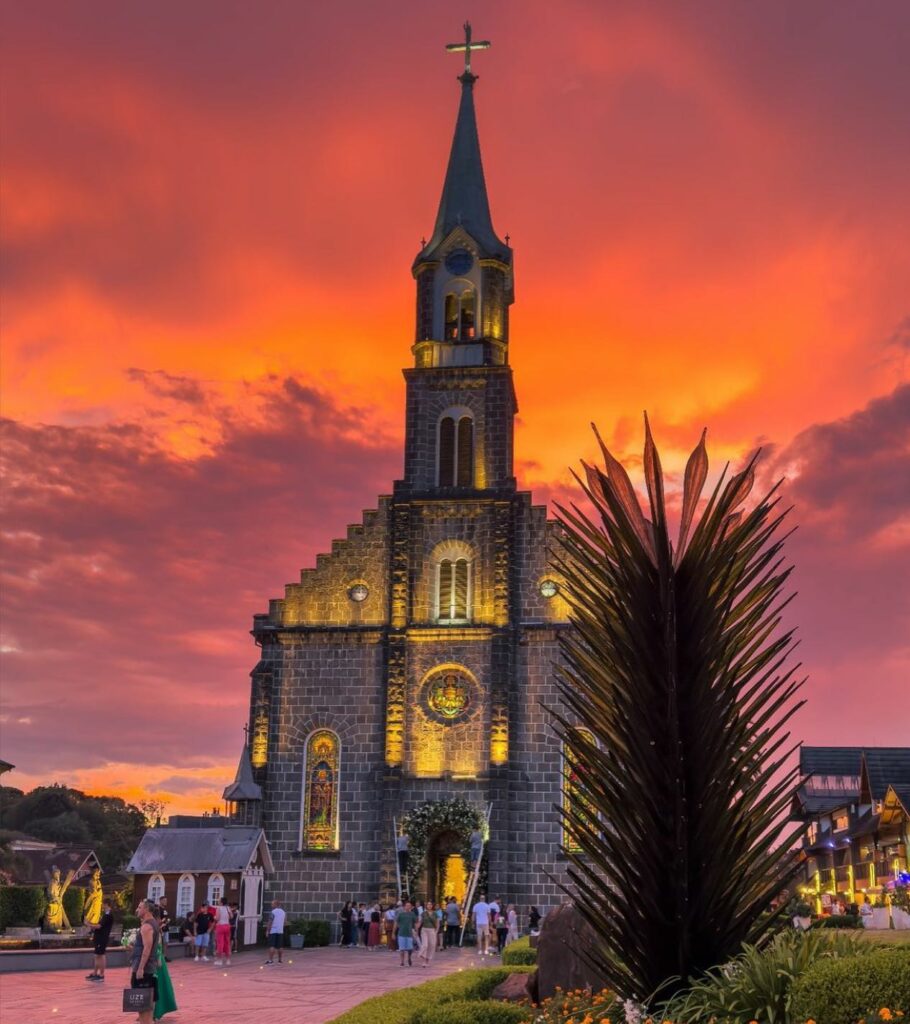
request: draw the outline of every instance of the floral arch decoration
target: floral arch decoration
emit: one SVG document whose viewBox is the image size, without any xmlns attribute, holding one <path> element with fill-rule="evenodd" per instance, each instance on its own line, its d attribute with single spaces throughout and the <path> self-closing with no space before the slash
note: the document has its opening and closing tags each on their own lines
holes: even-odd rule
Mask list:
<svg viewBox="0 0 910 1024">
<path fill-rule="evenodd" d="M 456 832 L 462 840 L 462 854 L 467 870 L 470 870 L 470 834 L 479 828 L 486 835 L 488 827 L 483 809 L 461 797 L 448 800 L 432 800 L 421 803 L 405 815 L 399 822 L 400 829 L 408 836 L 408 879 L 402 879 L 403 887 L 413 896 L 413 882 L 422 871 L 426 858 L 430 840 L 434 832 L 450 830 Z"/>
</svg>

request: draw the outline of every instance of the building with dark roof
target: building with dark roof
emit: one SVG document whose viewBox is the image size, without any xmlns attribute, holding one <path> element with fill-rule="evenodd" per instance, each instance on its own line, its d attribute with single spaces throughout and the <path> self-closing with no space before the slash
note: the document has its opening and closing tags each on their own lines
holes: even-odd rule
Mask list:
<svg viewBox="0 0 910 1024">
<path fill-rule="evenodd" d="M 815 897 L 818 912 L 839 898 L 845 905 L 884 894 L 896 884 L 910 882 L 907 851 L 910 844 L 910 748 L 860 747 L 803 747 L 799 756 L 802 781 L 794 797 L 793 817 L 805 821 L 807 826 L 803 844 L 805 859 L 804 891 Z"/>
<path fill-rule="evenodd" d="M 202 904 L 217 904 L 223 897 L 239 906 L 238 941 L 241 946 L 255 944 L 258 921 L 262 917 L 264 877 L 274 869 L 265 834 L 261 828 L 228 824 L 208 825 L 201 819 L 191 827 L 159 826 L 147 830 L 127 867 L 127 873 L 133 877 L 136 897 L 157 901 L 166 896 L 172 918 L 181 918 Z"/>
</svg>

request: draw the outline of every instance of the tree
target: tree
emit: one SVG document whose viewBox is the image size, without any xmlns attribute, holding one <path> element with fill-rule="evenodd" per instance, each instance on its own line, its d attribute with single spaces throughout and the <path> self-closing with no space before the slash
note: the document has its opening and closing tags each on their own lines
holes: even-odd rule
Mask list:
<svg viewBox="0 0 910 1024">
<path fill-rule="evenodd" d="M 2 823 L 4 828 L 20 831 L 49 841 L 92 846 L 104 868 L 114 872 L 125 863 L 134 851 L 146 827 L 144 814 L 139 808 L 116 797 L 106 796 L 89 796 L 78 790 L 56 784 L 51 786 L 39 787 L 10 801 L 4 808 Z"/>
<path fill-rule="evenodd" d="M 645 474 L 652 520 L 646 520 L 626 471 L 602 443 L 604 470 L 587 467 L 586 491 L 600 519 L 599 525 L 576 507 L 558 509 L 565 532 L 565 556 L 560 560 L 573 627 L 562 639 L 565 664 L 559 688 L 568 712 L 557 716 L 558 728 L 575 771 L 563 819 L 580 852 L 567 851 L 570 877 L 578 908 L 600 936 L 601 946 L 590 953 L 598 969 L 621 994 L 645 998 L 661 986 L 668 996 L 705 970 L 724 962 L 775 924 L 768 905 L 796 873 L 785 818 L 796 774 L 787 768 L 787 721 L 802 703 L 792 699 L 801 684 L 784 664 L 793 645 L 792 632 L 779 633 L 782 592 L 791 570 L 783 565 L 778 529 L 783 519 L 774 490 L 749 511 L 743 507 L 753 485 L 754 463 L 725 483 L 726 471 L 692 530 L 709 466 L 703 436 L 686 467 L 680 530 L 675 553 L 669 537 L 662 471 L 646 418 Z"/>
</svg>

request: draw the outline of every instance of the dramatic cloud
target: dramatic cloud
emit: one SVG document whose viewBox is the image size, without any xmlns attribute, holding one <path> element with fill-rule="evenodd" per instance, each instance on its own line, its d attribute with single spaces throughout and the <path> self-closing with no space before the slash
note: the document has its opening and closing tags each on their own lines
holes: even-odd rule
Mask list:
<svg viewBox="0 0 910 1024">
<path fill-rule="evenodd" d="M 255 422 L 220 409 L 221 436 L 209 453 L 190 460 L 177 458 L 137 423 L 96 427 L 31 426 L 3 421 L 4 487 L 4 753 L 26 776 L 68 779 L 72 773 L 113 763 L 204 768 L 215 760 L 222 766 L 237 754 L 248 701 L 248 672 L 257 659 L 248 633 L 252 616 L 322 550 L 382 492 L 401 468 L 398 447 L 383 436 L 363 437 L 359 432 L 370 418 L 293 379 L 261 381 L 249 387 L 248 408 L 259 411 Z M 167 768 L 130 783 L 182 793 Z M 179 388 L 192 397 L 199 382 L 183 381 Z"/>
<path fill-rule="evenodd" d="M 156 6 L 98 0 L 90 6 L 46 0 L 4 7 L 0 37 L 0 136 L 3 140 L 3 406 L 7 438 L 4 756 L 28 765 L 26 779 L 57 777 L 137 791 L 191 777 L 215 783 L 234 757 L 252 658 L 248 618 L 398 476 L 404 393 L 399 369 L 410 361 L 414 303 L 410 264 L 435 215 L 457 103 L 458 60 L 441 49 L 459 34 L 461 17 L 426 2 L 250 5 L 239 0 Z M 495 223 L 517 251 L 510 359 L 522 408 L 515 441 L 522 477 L 540 500 L 564 499 L 573 486 L 566 467 L 596 453 L 587 424 L 593 418 L 618 455 L 635 471 L 646 407 L 672 477 L 706 425 L 713 466 L 771 444 L 770 470 L 788 471 L 801 529 L 791 544 L 801 596 L 796 606 L 817 698 L 803 721 L 814 740 L 882 742 L 894 719 L 881 712 L 907 665 L 900 576 L 908 533 L 897 465 L 908 346 L 907 282 L 910 278 L 906 42 L 910 13 L 902 0 L 882 0 L 875 11 L 821 0 L 648 5 L 505 0 L 475 13 L 475 30 L 494 46 L 476 58 L 478 120 Z"/>
</svg>

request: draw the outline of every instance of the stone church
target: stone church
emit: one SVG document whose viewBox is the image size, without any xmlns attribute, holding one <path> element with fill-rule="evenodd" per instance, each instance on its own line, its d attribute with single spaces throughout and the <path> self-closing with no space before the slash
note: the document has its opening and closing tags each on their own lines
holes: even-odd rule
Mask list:
<svg viewBox="0 0 910 1024">
<path fill-rule="evenodd" d="M 255 784 L 227 795 L 236 821 L 264 826 L 274 863 L 266 898 L 280 897 L 290 913 L 332 917 L 346 898 L 391 900 L 397 893 L 394 828 L 420 808 L 427 833 L 422 849 L 412 850 L 413 891 L 434 899 L 450 892 L 463 894 L 466 824 L 451 813 L 453 799 L 490 812 L 486 864 L 489 890 L 523 907 L 551 905 L 560 898 L 554 879 L 564 877 L 563 834 L 558 810 L 563 780 L 562 752 L 543 705 L 553 705 L 557 636 L 568 616 L 557 573 L 547 565 L 557 529 L 527 491 L 518 491 L 513 470 L 513 429 L 518 406 L 509 361 L 509 311 L 514 295 L 513 251 L 493 227 L 481 160 L 470 59 L 473 48 L 467 27 L 464 65 L 454 137 L 433 233 L 412 263 L 417 305 L 412 365 L 406 368 L 406 425 L 403 477 L 309 568 L 253 621 L 253 634 L 262 654 L 252 676 L 248 749 L 243 750 Z"/>
</svg>

